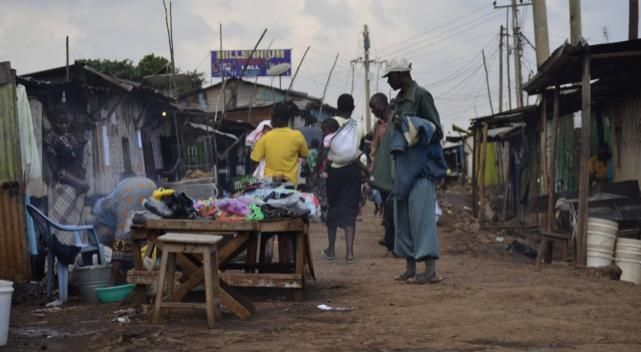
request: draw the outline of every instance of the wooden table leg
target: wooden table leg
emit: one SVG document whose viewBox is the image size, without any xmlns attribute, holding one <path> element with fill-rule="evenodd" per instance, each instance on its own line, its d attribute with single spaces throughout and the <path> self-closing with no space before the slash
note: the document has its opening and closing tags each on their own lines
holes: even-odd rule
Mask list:
<svg viewBox="0 0 641 352">
<path fill-rule="evenodd" d="M 173 301 L 173 295 L 175 278 L 176 266 L 176 259 L 177 255 L 175 252 L 171 252 L 168 259 L 167 264 L 167 276 L 166 280 L 168 301 L 171 302 Z"/>
<path fill-rule="evenodd" d="M 314 281 L 316 281 L 314 268 L 313 263 L 310 240 L 309 235 L 307 231 L 305 231 L 303 235 L 304 235 L 305 253 L 305 260 L 308 266 L 311 276 Z"/>
<path fill-rule="evenodd" d="M 143 259 L 141 255 L 141 251 L 140 240 L 132 240 L 132 253 L 134 264 L 135 270 L 140 270 L 140 271 L 144 270 Z M 145 285 L 137 285 L 135 292 L 135 301 L 142 304 L 148 302 L 146 292 Z"/>
<path fill-rule="evenodd" d="M 141 250 L 140 242 L 137 240 L 132 240 L 132 253 L 134 264 L 135 269 L 138 270 L 144 270 L 143 260 Z"/>
<path fill-rule="evenodd" d="M 208 325 L 209 329 L 214 328 L 215 320 L 215 292 L 214 288 L 218 283 L 217 267 L 214 274 L 213 266 L 215 265 L 212 261 L 212 253 L 208 251 L 203 251 L 203 265 L 205 280 L 205 296 Z M 213 253 L 213 257 L 215 260 L 215 249 Z"/>
<path fill-rule="evenodd" d="M 546 238 L 542 236 L 539 246 L 536 261 L 536 267 L 539 268 L 543 262 L 546 262 L 546 258 L 547 259 L 551 257 L 546 253 L 549 248 L 550 241 Z"/>
<path fill-rule="evenodd" d="M 248 319 L 255 310 L 255 306 L 243 296 L 238 293 L 235 289 L 228 285 L 222 280 L 220 280 L 220 285 L 219 289 L 221 302 L 232 312 L 236 315 L 242 320 Z"/>
<path fill-rule="evenodd" d="M 152 322 L 157 323 L 160 317 L 160 311 L 166 277 L 168 258 L 170 253 L 163 252 L 161 259 L 161 265 L 160 269 L 159 280 L 156 294 L 156 298 L 154 304 L 154 308 L 152 314 Z"/>
<path fill-rule="evenodd" d="M 296 233 L 295 236 L 296 241 L 295 246 L 296 253 L 295 254 L 295 273 L 300 276 L 301 280 L 303 284 L 303 288 L 299 289 L 295 289 L 294 296 L 295 301 L 302 301 L 304 297 L 304 269 L 305 259 L 304 252 L 305 254 L 304 237 L 304 233 L 303 232 L 299 233 Z"/>
<path fill-rule="evenodd" d="M 249 273 L 253 273 L 255 269 L 257 261 L 258 243 L 258 237 L 256 233 L 252 233 L 248 241 L 247 248 L 247 255 L 246 260 L 247 268 L 245 271 Z"/>
</svg>

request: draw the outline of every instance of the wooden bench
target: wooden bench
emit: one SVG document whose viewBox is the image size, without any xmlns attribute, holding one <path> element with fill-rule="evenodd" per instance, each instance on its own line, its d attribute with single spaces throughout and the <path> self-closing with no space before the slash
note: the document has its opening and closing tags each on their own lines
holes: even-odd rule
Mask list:
<svg viewBox="0 0 641 352">
<path fill-rule="evenodd" d="M 221 315 L 220 309 L 217 246 L 218 242 L 222 240 L 222 236 L 214 235 L 204 235 L 181 233 L 168 233 L 157 238 L 157 244 L 162 248 L 162 253 L 158 286 L 152 317 L 154 324 L 159 321 L 161 309 L 166 308 L 202 308 L 206 310 L 207 315 L 208 327 L 213 329 L 216 318 L 220 319 Z M 182 253 L 201 254 L 203 259 L 203 264 L 206 300 L 205 304 L 195 303 L 173 302 L 174 280 L 177 254 L 184 254 Z M 167 284 L 167 301 L 163 301 L 165 284 Z"/>
</svg>

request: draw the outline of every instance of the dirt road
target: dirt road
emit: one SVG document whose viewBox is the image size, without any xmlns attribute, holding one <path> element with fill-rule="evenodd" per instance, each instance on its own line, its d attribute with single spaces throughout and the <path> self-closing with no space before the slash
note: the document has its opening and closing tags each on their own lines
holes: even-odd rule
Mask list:
<svg viewBox="0 0 641 352">
<path fill-rule="evenodd" d="M 8 349 L 12 351 L 46 350 L 51 351 L 285 351 L 610 351 L 641 351 L 641 287 L 596 276 L 585 270 L 575 269 L 565 263 L 555 263 L 537 271 L 530 260 L 520 255 L 504 252 L 505 242 L 496 242 L 497 233 L 485 233 L 470 223 L 461 201 L 449 202 L 446 193 L 444 223 L 441 227 L 442 257 L 439 263 L 444 282 L 434 285 L 415 286 L 392 280 L 403 268 L 403 260 L 383 256 L 385 250 L 376 243 L 383 233 L 378 220 L 367 214 L 358 226 L 356 264 L 348 265 L 341 260 L 329 262 L 319 257 L 320 249 L 327 244 L 324 229 L 316 223 L 311 229 L 317 282 L 309 282 L 305 302 L 294 302 L 281 298 L 280 294 L 248 293 L 257 303 L 257 311 L 250 321 L 241 321 L 227 313 L 213 330 L 207 330 L 204 312 L 186 312 L 173 315 L 173 319 L 161 325 L 150 325 L 140 313 L 128 323 L 122 324 L 112 321 L 119 304 L 86 305 L 72 301 L 60 310 L 42 312 L 37 304 L 21 304 L 13 307 L 11 334 Z M 320 304 L 353 309 L 345 312 L 323 312 L 316 307 Z M 337 255 L 345 254 L 341 235 L 338 242 Z"/>
</svg>

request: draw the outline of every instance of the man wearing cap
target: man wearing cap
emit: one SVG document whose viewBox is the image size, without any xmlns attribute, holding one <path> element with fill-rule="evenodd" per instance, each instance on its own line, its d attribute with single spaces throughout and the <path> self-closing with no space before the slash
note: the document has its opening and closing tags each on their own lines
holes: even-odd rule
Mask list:
<svg viewBox="0 0 641 352">
<path fill-rule="evenodd" d="M 435 107 L 432 95 L 413 80 L 411 74 L 411 64 L 405 58 L 397 58 L 388 63 L 383 76 L 392 89 L 399 91 L 394 101 L 395 106 L 390 124 L 390 128 L 397 132 L 392 141 L 391 152 L 394 157 L 394 192 L 395 232 L 394 253 L 406 259 L 406 270 L 396 279 L 416 284 L 435 283 L 441 280 L 436 269 L 436 261 L 439 257 L 439 248 L 436 224 L 435 206 L 436 202 L 436 181 L 441 177 L 443 160 L 440 142 L 443 136 L 439 115 Z M 415 263 L 425 261 L 425 271 L 417 274 Z M 412 132 L 416 134 L 412 141 L 404 139 Z M 402 162 L 418 157 L 413 163 Z"/>
</svg>

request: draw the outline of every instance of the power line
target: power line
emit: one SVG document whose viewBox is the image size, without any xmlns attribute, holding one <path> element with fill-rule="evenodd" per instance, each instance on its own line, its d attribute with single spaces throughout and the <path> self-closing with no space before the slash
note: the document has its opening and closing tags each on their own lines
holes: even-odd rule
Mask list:
<svg viewBox="0 0 641 352">
<path fill-rule="evenodd" d="M 406 47 L 405 49 L 401 49 L 395 52 L 394 55 L 401 56 L 399 55 L 408 56 L 413 55 L 410 53 L 418 53 L 422 49 L 429 45 L 433 45 L 453 38 L 470 30 L 475 30 L 480 23 L 484 23 L 486 18 L 493 19 L 500 15 L 495 12 L 491 12 L 475 20 L 464 25 L 458 26 L 452 29 L 455 30 L 462 28 L 463 29 L 453 34 L 440 38 L 435 41 L 430 41 L 438 38 L 428 38 L 420 42 L 422 44 L 414 45 L 411 47 Z"/>
<path fill-rule="evenodd" d="M 430 33 L 442 28 L 446 27 L 463 19 L 478 12 L 488 5 L 484 5 L 475 9 L 469 13 L 457 18 L 452 21 L 449 21 L 419 34 L 403 40 L 395 44 L 382 48 L 377 51 L 383 52 L 407 42 L 411 41 L 422 36 Z"/>
</svg>

